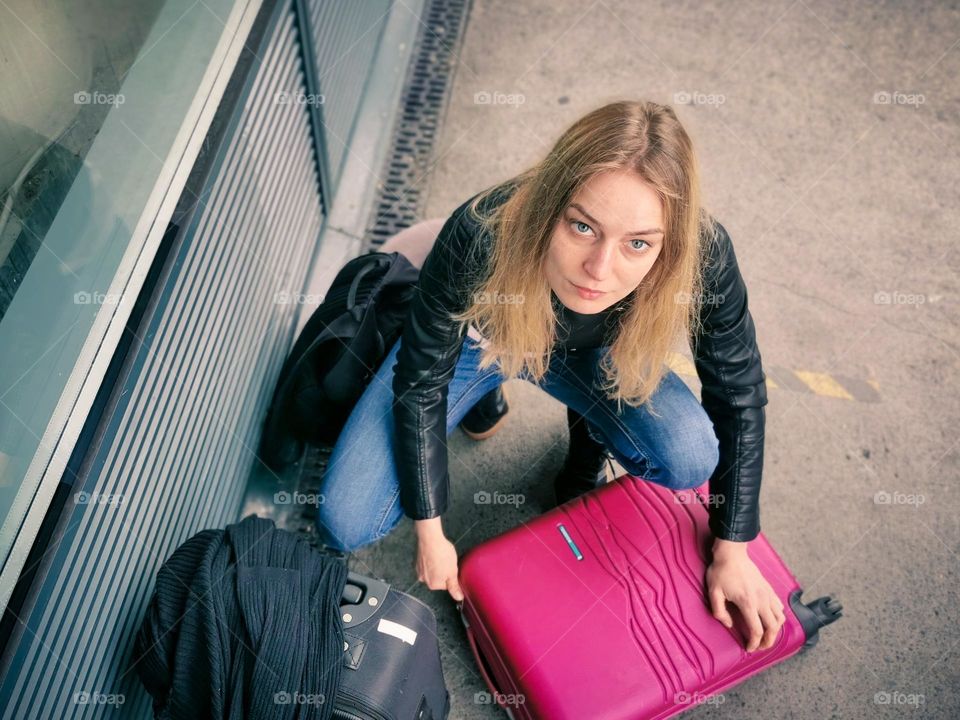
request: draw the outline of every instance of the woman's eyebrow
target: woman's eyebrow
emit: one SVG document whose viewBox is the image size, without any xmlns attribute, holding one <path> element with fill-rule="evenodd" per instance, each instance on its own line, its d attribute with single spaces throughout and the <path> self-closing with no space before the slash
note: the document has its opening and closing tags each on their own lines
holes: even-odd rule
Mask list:
<svg viewBox="0 0 960 720">
<path fill-rule="evenodd" d="M 576 208 L 592 222 L 596 225 L 602 227 L 601 223 L 597 220 L 578 203 L 570 203 L 570 207 Z M 661 228 L 651 228 L 644 230 L 625 233 L 628 235 L 647 235 L 664 234 Z"/>
</svg>

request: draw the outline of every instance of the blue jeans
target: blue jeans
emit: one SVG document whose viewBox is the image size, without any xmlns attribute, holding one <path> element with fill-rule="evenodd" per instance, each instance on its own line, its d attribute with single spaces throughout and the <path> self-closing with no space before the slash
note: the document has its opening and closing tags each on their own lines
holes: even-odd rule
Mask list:
<svg viewBox="0 0 960 720">
<path fill-rule="evenodd" d="M 651 399 L 657 418 L 645 406 L 637 408 L 624 404 L 618 414 L 616 402 L 605 398 L 600 387 L 602 349 L 554 352 L 548 370 L 537 386 L 584 417 L 589 433 L 632 475 L 675 489 L 698 487 L 708 480 L 719 462 L 718 443 L 711 421 L 697 398 L 676 374 L 668 370 Z M 330 456 L 323 482 L 323 502 L 318 506 L 317 527 L 321 541 L 333 548 L 349 552 L 384 537 L 405 517 L 399 502 L 399 485 L 393 452 L 394 427 L 392 377 L 401 338 L 392 348 L 351 413 Z M 467 335 L 448 390 L 446 433 L 450 435 L 473 405 L 506 379 L 497 365 L 479 371 L 480 348 L 478 342 Z M 521 378 L 534 382 L 524 374 Z"/>
</svg>

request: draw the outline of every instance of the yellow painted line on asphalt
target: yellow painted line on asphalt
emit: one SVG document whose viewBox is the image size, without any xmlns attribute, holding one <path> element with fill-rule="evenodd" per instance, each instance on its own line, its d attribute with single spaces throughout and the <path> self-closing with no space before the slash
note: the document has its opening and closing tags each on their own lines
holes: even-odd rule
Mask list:
<svg viewBox="0 0 960 720">
<path fill-rule="evenodd" d="M 855 398 L 849 393 L 835 380 L 829 374 L 799 370 L 793 372 L 804 382 L 808 385 L 815 394 L 832 397 L 850 400 Z"/>
<path fill-rule="evenodd" d="M 764 372 L 768 389 L 778 389 L 839 399 L 873 403 L 880 402 L 879 384 L 876 380 L 853 378 L 846 376 L 807 370 L 800 370 L 776 366 L 764 366 Z M 691 358 L 679 353 L 671 353 L 667 363 L 671 370 L 680 375 L 697 377 L 696 368 Z"/>
</svg>

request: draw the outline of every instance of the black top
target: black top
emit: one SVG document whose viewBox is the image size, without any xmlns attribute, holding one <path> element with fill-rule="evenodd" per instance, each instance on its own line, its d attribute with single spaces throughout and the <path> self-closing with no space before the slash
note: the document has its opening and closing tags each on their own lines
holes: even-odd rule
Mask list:
<svg viewBox="0 0 960 720">
<path fill-rule="evenodd" d="M 557 341 L 555 346 L 570 350 L 599 348 L 612 344 L 622 311 L 626 309 L 630 299 L 630 295 L 599 312 L 590 314 L 580 313 L 572 310 L 563 304 L 555 293 L 551 289 L 551 298 L 554 308 L 558 311 L 559 322 L 557 326 Z"/>
</svg>

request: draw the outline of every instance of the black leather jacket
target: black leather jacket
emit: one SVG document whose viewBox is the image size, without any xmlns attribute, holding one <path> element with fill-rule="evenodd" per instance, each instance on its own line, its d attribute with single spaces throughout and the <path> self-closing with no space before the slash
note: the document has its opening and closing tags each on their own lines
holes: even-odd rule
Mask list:
<svg viewBox="0 0 960 720">
<path fill-rule="evenodd" d="M 447 393 L 467 329 L 449 318 L 449 313 L 464 311 L 470 299 L 469 268 L 488 259 L 490 239 L 468 213 L 471 198 L 457 208 L 443 226 L 421 270 L 418 288 L 405 323 L 393 377 L 395 433 L 395 457 L 400 485 L 400 502 L 405 514 L 414 520 L 437 517 L 448 509 L 450 490 L 446 429 Z M 710 505 L 710 529 L 715 537 L 737 541 L 751 541 L 759 532 L 759 496 L 763 460 L 766 389 L 753 321 L 747 307 L 747 292 L 728 233 L 718 222 L 718 237 L 710 243 L 710 261 L 705 271 L 704 293 L 719 302 L 702 304 L 703 331 L 691 342 L 696 370 L 702 384 L 701 401 L 714 426 L 719 442 L 719 464 L 710 480 L 710 493 L 724 497 L 724 503 Z"/>
</svg>

